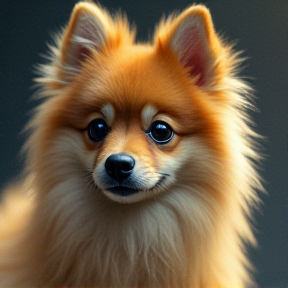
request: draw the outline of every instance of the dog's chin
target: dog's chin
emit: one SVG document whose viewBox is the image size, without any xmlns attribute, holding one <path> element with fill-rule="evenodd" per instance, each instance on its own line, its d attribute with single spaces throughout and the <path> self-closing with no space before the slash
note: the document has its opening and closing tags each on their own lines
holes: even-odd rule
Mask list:
<svg viewBox="0 0 288 288">
<path fill-rule="evenodd" d="M 153 191 L 148 190 L 137 190 L 125 187 L 119 187 L 118 189 L 118 186 L 116 190 L 115 186 L 112 192 L 111 189 L 105 190 L 103 190 L 104 195 L 110 199 L 116 202 L 126 204 L 134 203 L 139 202 L 152 197 L 154 195 Z"/>
</svg>

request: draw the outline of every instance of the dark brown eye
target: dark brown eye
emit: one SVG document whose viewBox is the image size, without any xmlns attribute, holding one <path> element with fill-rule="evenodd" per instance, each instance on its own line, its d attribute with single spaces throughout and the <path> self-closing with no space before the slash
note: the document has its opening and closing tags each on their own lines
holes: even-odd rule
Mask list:
<svg viewBox="0 0 288 288">
<path fill-rule="evenodd" d="M 103 119 L 99 118 L 100 119 L 96 119 L 91 122 L 90 123 L 88 127 L 88 135 L 90 139 L 94 142 L 97 142 L 102 140 L 106 137 L 110 130 L 106 123 Z"/>
<path fill-rule="evenodd" d="M 174 133 L 170 125 L 162 121 L 155 121 L 151 126 L 149 129 L 149 131 L 147 133 L 154 142 L 161 145 L 161 144 L 165 144 L 169 142 L 173 138 L 174 134 Z"/>
</svg>

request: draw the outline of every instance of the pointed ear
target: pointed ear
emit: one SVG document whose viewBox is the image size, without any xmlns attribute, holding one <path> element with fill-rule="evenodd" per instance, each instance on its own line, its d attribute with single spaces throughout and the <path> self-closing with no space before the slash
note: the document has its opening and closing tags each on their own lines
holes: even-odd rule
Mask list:
<svg viewBox="0 0 288 288">
<path fill-rule="evenodd" d="M 83 64 L 88 57 L 90 57 L 92 52 L 101 50 L 101 49 L 107 40 L 107 32 L 109 25 L 107 17 L 95 4 L 84 2 L 76 5 L 71 16 L 68 26 L 66 30 L 62 44 L 60 48 L 60 60 L 61 64 L 65 69 L 75 73 L 80 72 Z"/>
<path fill-rule="evenodd" d="M 166 23 L 163 27 L 160 26 L 158 33 L 158 44 L 167 51 L 167 49 L 176 54 L 181 65 L 188 70 L 189 76 L 195 80 L 196 85 L 201 86 L 208 86 L 214 81 L 215 69 L 221 46 L 220 42 L 215 32 L 210 14 L 207 8 L 201 5 L 193 6 L 184 11 L 183 13 L 171 22 Z"/>
</svg>

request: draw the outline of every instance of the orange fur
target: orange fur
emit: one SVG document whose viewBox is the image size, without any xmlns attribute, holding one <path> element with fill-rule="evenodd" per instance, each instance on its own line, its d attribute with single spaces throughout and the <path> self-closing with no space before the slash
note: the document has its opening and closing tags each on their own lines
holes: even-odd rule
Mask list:
<svg viewBox="0 0 288 288">
<path fill-rule="evenodd" d="M 57 39 L 57 47 L 51 47 L 51 62 L 40 69 L 42 77 L 37 80 L 41 87 L 39 94 L 46 98 L 27 127 L 32 132 L 25 146 L 27 154 L 26 181 L 6 192 L 0 211 L 0 287 L 75 287 L 132 288 L 236 288 L 251 282 L 250 270 L 251 266 L 246 255 L 245 243 L 256 243 L 249 224 L 253 205 L 257 204 L 256 189 L 262 189 L 254 163 L 259 160 L 254 138 L 258 137 L 249 126 L 250 120 L 245 109 L 251 105 L 246 97 L 251 89 L 237 77 L 237 68 L 240 61 L 231 47 L 223 42 L 215 33 L 209 11 L 203 5 L 192 6 L 179 15 L 161 22 L 156 30 L 153 42 L 144 44 L 134 42 L 135 31 L 131 31 L 125 18 L 118 16 L 113 19 L 106 11 L 91 3 L 81 2 L 75 6 L 68 26 Z M 119 196 L 106 191 L 104 164 L 108 156 L 117 153 L 126 153 L 135 159 L 134 184 L 142 187 L 140 192 L 130 196 Z M 167 122 L 175 132 L 173 138 L 166 145 L 156 145 L 145 132 L 155 120 Z M 99 117 L 105 120 L 111 129 L 106 138 L 98 142 L 92 142 L 87 133 L 87 128 L 92 120 Z M 161 185 L 157 185 L 161 175 L 166 175 Z"/>
</svg>

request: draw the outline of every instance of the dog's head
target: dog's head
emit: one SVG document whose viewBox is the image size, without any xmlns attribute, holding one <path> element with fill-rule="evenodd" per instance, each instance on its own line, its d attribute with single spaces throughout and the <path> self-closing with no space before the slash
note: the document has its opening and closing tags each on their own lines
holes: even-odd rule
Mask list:
<svg viewBox="0 0 288 288">
<path fill-rule="evenodd" d="M 60 42 L 60 49 L 53 51 L 56 55 L 52 66 L 44 67 L 45 77 L 41 80 L 46 86 L 46 92 L 57 94 L 44 104 L 42 113 L 34 123 L 42 122 L 41 143 L 38 158 L 48 155 L 49 169 L 54 179 L 65 177 L 74 178 L 74 174 L 83 175 L 90 187 L 91 182 L 108 197 L 115 201 L 128 203 L 135 202 L 169 191 L 168 187 L 185 185 L 192 186 L 203 181 L 209 186 L 214 174 L 222 169 L 227 150 L 223 112 L 233 99 L 228 99 L 225 94 L 216 89 L 217 85 L 225 85 L 224 80 L 229 70 L 229 58 L 224 58 L 228 48 L 223 47 L 214 31 L 210 15 L 204 6 L 195 6 L 187 9 L 181 15 L 160 24 L 155 33 L 153 44 L 134 44 L 134 36 L 125 20 L 116 17 L 114 21 L 107 13 L 91 3 L 79 3 L 75 8 L 68 26 Z"/>
</svg>

